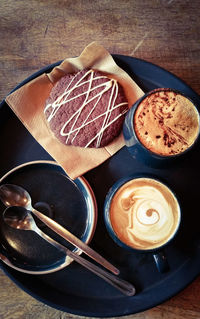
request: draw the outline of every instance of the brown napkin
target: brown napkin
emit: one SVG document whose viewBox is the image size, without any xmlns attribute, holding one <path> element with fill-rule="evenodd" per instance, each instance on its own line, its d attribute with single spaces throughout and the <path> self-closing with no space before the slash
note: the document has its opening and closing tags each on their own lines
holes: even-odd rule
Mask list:
<svg viewBox="0 0 200 319">
<path fill-rule="evenodd" d="M 129 108 L 139 98 L 144 94 L 143 92 L 125 71 L 118 67 L 112 57 L 106 49 L 94 41 L 85 48 L 79 57 L 75 58 L 67 58 L 58 66 L 53 69 L 49 74 L 43 74 L 17 90 L 5 99 L 8 104 L 32 135 L 41 145 L 63 168 L 70 177 L 74 179 L 102 163 L 111 156 L 123 146 L 124 142 L 122 134 L 111 142 L 110 144 L 103 148 L 83 148 L 65 145 L 58 141 L 50 131 L 47 125 L 44 115 L 44 110 L 45 102 L 48 97 L 53 86 L 61 77 L 68 73 L 73 73 L 88 68 L 98 70 L 107 73 L 108 77 L 115 78 L 123 87 L 129 103 Z"/>
</svg>

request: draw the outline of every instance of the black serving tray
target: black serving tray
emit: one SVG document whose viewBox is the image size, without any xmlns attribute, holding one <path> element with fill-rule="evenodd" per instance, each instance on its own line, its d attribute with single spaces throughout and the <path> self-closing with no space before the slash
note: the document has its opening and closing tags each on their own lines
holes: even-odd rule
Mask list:
<svg viewBox="0 0 200 319">
<path fill-rule="evenodd" d="M 111 158 L 99 166 L 84 175 L 91 186 L 96 197 L 98 208 L 98 219 L 96 231 L 90 245 L 119 268 L 121 272 L 120 276 L 136 286 L 137 294 L 132 297 L 126 297 L 101 279 L 74 262 L 62 270 L 46 275 L 29 275 L 18 272 L 1 263 L 1 267 L 14 282 L 25 291 L 37 299 L 53 307 L 63 311 L 79 315 L 95 317 L 112 317 L 137 313 L 156 306 L 179 292 L 195 279 L 200 273 L 200 241 L 198 205 L 199 201 L 200 173 L 199 167 L 200 151 L 198 144 L 195 152 L 177 166 L 164 169 L 152 169 L 133 159 L 125 146 Z M 157 270 L 151 254 L 130 253 L 117 246 L 109 236 L 104 225 L 103 214 L 103 207 L 105 196 L 112 184 L 122 177 L 137 173 L 150 174 L 160 178 L 172 187 L 180 201 L 183 216 L 180 230 L 176 238 L 165 250 L 171 270 L 166 273 L 160 274 Z M 0 165 L 0 176 L 18 165 L 35 160 L 52 160 L 48 153 L 37 143 L 9 108 L 4 100 L 0 107 L 0 146 L 1 150 Z M 157 66 L 142 60 L 122 55 L 113 55 L 115 62 L 132 77 L 145 92 L 160 87 L 168 87 L 176 89 L 184 93 L 192 99 L 198 107 L 200 103 L 200 97 L 183 81 L 167 71 Z M 21 83 L 18 87 L 43 73 L 48 72 L 60 62 L 57 62 L 39 71 Z"/>
</svg>

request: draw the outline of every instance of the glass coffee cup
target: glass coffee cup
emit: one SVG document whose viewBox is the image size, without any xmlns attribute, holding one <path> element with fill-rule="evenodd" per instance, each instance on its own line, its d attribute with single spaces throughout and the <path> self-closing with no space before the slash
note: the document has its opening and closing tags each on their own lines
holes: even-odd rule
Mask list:
<svg viewBox="0 0 200 319">
<path fill-rule="evenodd" d="M 160 272 L 168 271 L 169 267 L 163 248 L 171 242 L 177 234 L 181 220 L 181 211 L 179 203 L 173 191 L 157 178 L 139 175 L 141 176 L 130 176 L 122 178 L 113 185 L 106 196 L 104 207 L 104 218 L 106 227 L 113 240 L 120 246 L 133 252 L 152 253 L 157 267 Z"/>
<path fill-rule="evenodd" d="M 199 139 L 200 125 L 199 113 L 193 101 L 182 93 L 176 90 L 168 88 L 160 88 L 149 92 L 136 102 L 128 112 L 124 121 L 123 132 L 125 143 L 132 157 L 150 166 L 155 167 L 166 166 L 175 163 L 187 155 L 190 150 L 194 149 Z"/>
</svg>

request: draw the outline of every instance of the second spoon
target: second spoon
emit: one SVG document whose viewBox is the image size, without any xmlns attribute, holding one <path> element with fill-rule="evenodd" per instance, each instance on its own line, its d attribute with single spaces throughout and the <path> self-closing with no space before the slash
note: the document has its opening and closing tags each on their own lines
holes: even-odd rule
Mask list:
<svg viewBox="0 0 200 319">
<path fill-rule="evenodd" d="M 37 226 L 30 212 L 24 208 L 15 206 L 16 207 L 9 207 L 4 211 L 3 216 L 4 220 L 10 227 L 21 230 L 29 230 L 34 231 L 40 236 L 51 244 L 83 266 L 100 277 L 123 293 L 128 296 L 133 296 L 135 293 L 135 289 L 133 285 L 111 274 L 81 257 L 64 246 L 60 244 L 50 237 L 41 231 Z M 9 260 L 4 258 L 3 261 L 6 262 L 6 259 L 8 265 L 16 269 L 16 270 L 23 271 L 10 263 Z"/>
<path fill-rule="evenodd" d="M 6 207 L 12 206 L 18 206 L 23 207 L 32 212 L 36 216 L 45 224 L 55 232 L 76 247 L 80 249 L 91 258 L 115 274 L 119 275 L 119 270 L 103 257 L 74 235 L 65 228 L 63 227 L 54 220 L 36 210 L 36 209 L 32 207 L 32 203 L 30 194 L 26 190 L 21 187 L 17 185 L 11 184 L 5 184 L 0 186 L 0 198 Z"/>
</svg>

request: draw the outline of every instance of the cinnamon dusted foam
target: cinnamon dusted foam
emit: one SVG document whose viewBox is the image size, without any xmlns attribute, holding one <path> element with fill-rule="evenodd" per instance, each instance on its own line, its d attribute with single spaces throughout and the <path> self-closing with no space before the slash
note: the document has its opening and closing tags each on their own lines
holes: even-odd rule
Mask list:
<svg viewBox="0 0 200 319">
<path fill-rule="evenodd" d="M 167 156 L 175 155 L 183 152 L 193 144 L 199 133 L 199 115 L 193 103 L 186 97 L 169 89 L 161 89 L 152 93 L 142 100 L 135 113 L 134 120 L 134 125 L 136 134 L 141 143 L 148 149 L 153 152 L 160 155 Z"/>
</svg>

